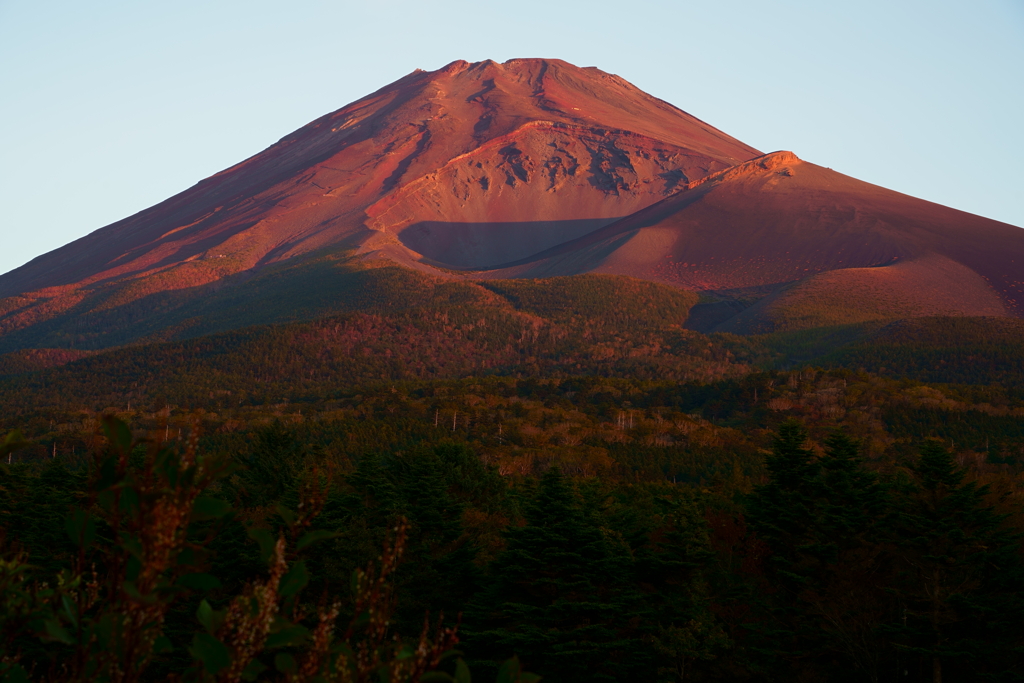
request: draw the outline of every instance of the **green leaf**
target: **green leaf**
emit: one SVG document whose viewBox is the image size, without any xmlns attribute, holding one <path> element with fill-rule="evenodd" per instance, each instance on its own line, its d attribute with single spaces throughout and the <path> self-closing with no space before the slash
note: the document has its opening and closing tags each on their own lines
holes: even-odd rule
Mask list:
<svg viewBox="0 0 1024 683">
<path fill-rule="evenodd" d="M 217 519 L 224 516 L 230 512 L 231 508 L 230 504 L 222 500 L 208 496 L 199 496 L 194 501 L 192 513 L 192 519 L 197 520 Z"/>
<path fill-rule="evenodd" d="M 459 658 L 456 663 L 455 675 L 454 678 L 457 683 L 471 683 L 471 675 L 468 667 L 463 659 Z"/>
<path fill-rule="evenodd" d="M 126 569 L 126 578 L 131 581 L 136 580 L 141 572 L 142 567 L 142 563 L 140 559 L 133 555 L 128 558 Z"/>
<path fill-rule="evenodd" d="M 219 625 L 216 618 L 216 613 L 206 599 L 203 599 L 197 609 L 196 616 L 208 633 L 212 634 L 216 632 Z"/>
<path fill-rule="evenodd" d="M 78 623 L 77 614 L 77 606 L 72 601 L 69 595 L 65 594 L 61 596 L 61 602 L 68 619 L 73 626 L 77 627 Z"/>
<path fill-rule="evenodd" d="M 100 648 L 106 648 L 110 646 L 115 630 L 115 618 L 113 614 L 108 613 L 102 615 L 98 621 L 94 631 L 97 643 Z"/>
<path fill-rule="evenodd" d="M 184 548 L 177 554 L 176 563 L 179 565 L 191 566 L 196 564 L 196 552 L 191 548 Z"/>
<path fill-rule="evenodd" d="M 134 581 L 127 580 L 122 583 L 122 589 L 128 596 L 137 601 L 141 602 L 145 602 L 149 600 L 149 596 L 142 595 L 138 589 Z"/>
<path fill-rule="evenodd" d="M 273 554 L 277 540 L 269 529 L 253 528 L 248 531 L 248 536 L 259 543 L 260 549 L 261 557 L 264 562 L 268 562 Z"/>
<path fill-rule="evenodd" d="M 180 461 L 175 458 L 173 460 L 166 455 L 167 451 L 163 451 L 164 455 L 154 465 L 154 470 L 163 473 L 170 488 L 175 489 L 179 487 L 183 474 L 187 475 L 195 471 L 195 466 L 190 467 L 183 473 L 180 467 Z"/>
<path fill-rule="evenodd" d="M 120 510 L 124 513 L 128 515 L 135 513 L 138 509 L 139 501 L 137 492 L 132 487 L 126 487 L 121 490 L 121 494 L 119 502 Z"/>
<path fill-rule="evenodd" d="M 9 433 L 0 444 L 0 458 L 6 458 L 10 453 L 28 446 L 30 442 L 24 440 L 20 430 L 14 430 Z"/>
<path fill-rule="evenodd" d="M 431 671 L 422 675 L 419 679 L 420 683 L 453 683 L 456 679 L 446 673 L 439 671 Z"/>
<path fill-rule="evenodd" d="M 306 533 L 299 540 L 296 545 L 297 550 L 301 550 L 310 545 L 319 541 L 339 537 L 338 533 L 325 530 L 319 530 Z"/>
<path fill-rule="evenodd" d="M 460 657 L 464 655 L 463 651 L 452 649 L 443 653 L 439 659 L 439 661 L 443 662 L 452 657 Z"/>
<path fill-rule="evenodd" d="M 155 640 L 153 647 L 153 652 L 156 654 L 162 654 L 172 652 L 174 648 L 170 639 L 162 635 Z"/>
<path fill-rule="evenodd" d="M 304 561 L 299 559 L 282 578 L 280 582 L 279 592 L 282 596 L 287 597 L 293 596 L 303 589 L 307 584 L 309 580 L 309 575 Z"/>
<path fill-rule="evenodd" d="M 278 653 L 274 658 L 275 667 L 279 672 L 287 674 L 293 674 L 297 673 L 298 669 L 297 663 L 292 655 L 287 653 Z"/>
<path fill-rule="evenodd" d="M 46 634 L 50 639 L 67 644 L 73 644 L 74 640 L 64 627 L 55 619 L 50 619 L 45 621 L 44 625 Z"/>
<path fill-rule="evenodd" d="M 98 468 L 99 474 L 96 485 L 96 489 L 100 491 L 104 491 L 115 484 L 117 480 L 117 459 L 112 456 L 107 456 L 100 464 Z"/>
<path fill-rule="evenodd" d="M 103 430 L 112 445 L 122 453 L 127 453 L 131 450 L 132 438 L 131 432 L 127 424 L 112 416 L 105 416 L 102 422 Z"/>
<path fill-rule="evenodd" d="M 143 547 L 139 537 L 132 536 L 125 532 L 121 532 L 120 539 L 122 547 L 130 553 L 134 558 L 141 559 L 143 552 Z"/>
<path fill-rule="evenodd" d="M 309 635 L 309 630 L 301 626 L 291 626 L 269 635 L 265 642 L 265 649 L 274 649 L 282 647 L 295 646 L 302 644 Z"/>
<path fill-rule="evenodd" d="M 275 510 L 280 517 L 284 520 L 286 524 L 290 526 L 294 525 L 298 517 L 297 513 L 278 503 L 275 506 Z"/>
<path fill-rule="evenodd" d="M 518 657 L 513 657 L 502 664 L 499 670 L 497 678 L 497 683 L 519 683 L 521 667 Z"/>
<path fill-rule="evenodd" d="M 3 446 L 9 446 L 15 444 L 25 443 L 25 441 L 20 430 L 13 430 L 8 433 L 3 442 Z"/>
<path fill-rule="evenodd" d="M 192 645 L 189 650 L 190 654 L 196 659 L 202 662 L 205 670 L 210 674 L 214 675 L 231 664 L 230 650 L 220 641 L 209 633 L 199 632 L 194 635 Z"/>
<path fill-rule="evenodd" d="M 254 658 L 242 671 L 241 676 L 245 681 L 254 681 L 268 668 L 255 658 Z"/>
<path fill-rule="evenodd" d="M 200 591 L 208 591 L 216 589 L 222 586 L 221 582 L 215 577 L 207 573 L 190 573 L 182 576 L 177 580 L 176 584 L 182 587 Z"/>
<path fill-rule="evenodd" d="M 70 539 L 79 547 L 85 549 L 89 547 L 95 539 L 96 533 L 96 525 L 94 520 L 89 514 L 82 510 L 76 509 L 65 518 L 65 528 Z"/>
<path fill-rule="evenodd" d="M 10 665 L 6 670 L 0 669 L 0 680 L 3 683 L 29 683 L 29 678 L 26 670 L 19 664 L 14 663 Z"/>
</svg>

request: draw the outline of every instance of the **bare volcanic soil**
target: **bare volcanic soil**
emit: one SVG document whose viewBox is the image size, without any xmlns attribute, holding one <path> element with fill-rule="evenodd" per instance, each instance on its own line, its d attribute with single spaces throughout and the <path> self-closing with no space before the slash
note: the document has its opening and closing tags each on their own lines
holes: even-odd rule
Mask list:
<svg viewBox="0 0 1024 683">
<path fill-rule="evenodd" d="M 745 332 L 927 315 L 1024 316 L 1024 230 L 857 181 L 781 151 L 766 155 L 613 75 L 548 59 L 517 59 L 503 63 L 458 61 L 434 72 L 417 71 L 292 133 L 270 148 L 157 205 L 95 232 L 0 277 L 0 354 L 27 348 L 102 348 L 105 339 L 179 338 L 207 328 L 200 319 L 218 300 L 259 313 L 264 307 L 246 291 L 277 300 L 302 288 L 303 310 L 339 310 L 334 282 L 307 279 L 311 272 L 342 278 L 324 259 L 396 263 L 443 278 L 535 278 L 591 272 L 627 275 L 712 294 L 724 300 L 722 329 Z M 757 297 L 762 302 L 735 316 Z"/>
<path fill-rule="evenodd" d="M 588 235 L 527 260 L 487 273 L 485 277 L 537 277 L 585 272 L 616 273 L 673 284 L 688 289 L 740 295 L 775 293 L 721 329 L 749 332 L 773 329 L 763 318 L 785 314 L 796 327 L 931 315 L 1024 315 L 1024 230 L 878 187 L 803 161 L 790 152 L 775 152 L 685 185 L 670 197 Z"/>
<path fill-rule="evenodd" d="M 455 62 L 434 72 L 417 71 L 292 133 L 270 148 L 153 207 L 53 251 L 0 278 L 0 335 L 59 315 L 122 306 L 160 292 L 191 289 L 325 248 L 353 248 L 413 264 L 422 258 L 458 267 L 488 267 L 520 259 L 584 234 L 664 198 L 684 184 L 756 156 L 759 152 L 613 75 L 556 60 L 526 59 L 504 62 Z"/>
</svg>

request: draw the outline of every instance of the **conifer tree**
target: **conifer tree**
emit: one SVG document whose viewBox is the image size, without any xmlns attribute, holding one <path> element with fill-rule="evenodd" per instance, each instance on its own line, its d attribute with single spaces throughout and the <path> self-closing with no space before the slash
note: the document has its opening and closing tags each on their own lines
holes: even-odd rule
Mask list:
<svg viewBox="0 0 1024 683">
<path fill-rule="evenodd" d="M 402 499 L 402 508 L 410 523 L 410 539 L 406 552 L 407 562 L 399 572 L 403 626 L 414 627 L 425 612 L 443 613 L 448 621 L 454 622 L 476 589 L 478 573 L 473 564 L 476 549 L 466 540 L 461 518 L 465 506 L 449 492 L 449 484 L 444 475 L 444 464 L 434 449 L 409 456 L 410 461 L 401 473 L 402 480 L 398 484 L 398 491 Z"/>
<path fill-rule="evenodd" d="M 901 569 L 899 589 L 904 605 L 903 617 L 892 630 L 899 647 L 920 659 L 922 677 L 940 683 L 945 675 L 955 680 L 986 674 L 996 679 L 1009 674 L 1007 670 L 1024 643 L 1020 626 L 1023 610 L 1024 575 L 1019 555 L 1018 536 L 1004 527 L 1004 518 L 985 501 L 989 489 L 967 480 L 965 471 L 956 465 L 949 452 L 934 440 L 922 446 L 920 459 L 912 469 L 913 482 L 903 496 L 897 548 Z"/>
<path fill-rule="evenodd" d="M 820 465 L 814 458 L 813 452 L 805 447 L 807 436 L 806 430 L 796 421 L 787 421 L 781 425 L 773 445 L 773 452 L 766 462 L 770 477 L 768 483 L 756 489 L 748 501 L 748 519 L 760 538 L 769 545 L 773 552 L 770 563 L 774 573 L 792 595 L 800 591 L 806 581 L 805 571 L 800 566 L 808 549 L 809 533 L 812 523 L 819 516 L 816 506 L 822 497 Z"/>
<path fill-rule="evenodd" d="M 833 433 L 825 442 L 825 456 L 817 459 L 805 445 L 807 434 L 797 422 L 783 423 L 767 463 L 772 479 L 753 493 L 748 506 L 751 524 L 771 550 L 769 577 L 779 590 L 772 598 L 773 625 L 762 627 L 767 649 L 794 667 L 849 672 L 860 679 L 876 680 L 884 648 L 876 633 L 888 615 L 885 588 L 879 580 L 879 568 L 885 561 L 880 533 L 888 509 L 886 489 L 860 459 L 858 444 L 841 432 Z"/>
<path fill-rule="evenodd" d="M 819 634 L 826 664 L 840 671 L 854 669 L 852 678 L 878 680 L 883 659 L 889 654 L 879 630 L 891 613 L 891 600 L 886 582 L 890 560 L 886 548 L 892 516 L 888 486 L 866 467 L 860 455 L 860 445 L 842 432 L 837 430 L 824 441 L 825 456 L 820 459 L 820 495 L 807 549 L 807 581 L 800 595 L 801 610 Z"/>
<path fill-rule="evenodd" d="M 649 637 L 661 659 L 660 675 L 668 675 L 667 680 L 682 682 L 691 679 L 691 672 L 696 662 L 713 660 L 730 648 L 732 644 L 712 608 L 713 597 L 707 576 L 713 554 L 710 548 L 707 525 L 694 500 L 685 500 L 677 503 L 667 517 L 667 527 L 655 551 L 643 558 L 644 574 L 638 577 L 641 583 L 652 586 L 648 613 L 655 630 Z"/>
<path fill-rule="evenodd" d="M 493 666 L 515 653 L 547 682 L 636 680 L 643 678 L 634 661 L 643 649 L 635 630 L 639 624 L 631 620 L 638 610 L 631 593 L 629 557 L 613 552 L 593 518 L 581 509 L 571 484 L 553 467 L 542 479 L 536 493 L 527 506 L 525 526 L 508 529 L 506 550 L 492 564 L 490 581 L 467 614 L 463 631 L 468 640 L 467 651 L 480 658 L 479 669 Z"/>
<path fill-rule="evenodd" d="M 336 533 L 336 537 L 314 547 L 310 553 L 312 566 L 317 569 L 316 583 L 323 581 L 323 588 L 342 595 L 349 593 L 350 578 L 353 572 L 378 557 L 381 544 L 402 513 L 400 495 L 390 476 L 384 458 L 376 454 L 366 454 L 357 461 L 355 471 L 348 475 L 341 486 L 336 486 L 329 491 L 323 510 L 316 520 L 314 529 Z"/>
</svg>

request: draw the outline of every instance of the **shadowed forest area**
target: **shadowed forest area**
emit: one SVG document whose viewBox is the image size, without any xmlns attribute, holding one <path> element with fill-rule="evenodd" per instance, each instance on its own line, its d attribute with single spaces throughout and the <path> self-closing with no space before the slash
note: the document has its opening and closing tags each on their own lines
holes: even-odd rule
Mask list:
<svg viewBox="0 0 1024 683">
<path fill-rule="evenodd" d="M 937 666 L 948 680 L 1016 680 L 1021 664 L 1024 565 L 1021 556 L 1023 410 L 993 388 L 940 388 L 843 370 L 753 374 L 708 385 L 588 377 L 556 380 L 498 378 L 377 384 L 321 401 L 207 411 L 163 408 L 89 416 L 54 429 L 54 443 L 8 441 L 0 503 L 4 532 L 4 646 L 31 680 L 162 680 L 171 675 L 199 679 L 359 680 L 360 652 L 398 681 L 437 668 L 426 680 L 457 680 L 463 669 L 481 680 L 493 680 L 512 656 L 545 681 L 610 680 L 932 680 Z M 369 606 L 377 600 L 389 623 L 375 632 Z M 399 543 L 403 554 L 383 576 L 381 562 Z M 379 593 L 365 596 L 367 577 L 379 578 Z"/>
<path fill-rule="evenodd" d="M 5 680 L 536 681 L 854 681 L 1019 680 L 1024 673 L 1024 553 L 1024 396 L 1020 394 L 1021 351 L 1014 321 L 934 319 L 751 337 L 694 333 L 679 324 L 695 299 L 655 285 L 591 276 L 537 283 L 441 284 L 405 310 L 363 312 L 102 352 L 7 355 L 0 380 L 0 429 L 7 434 L 0 466 L 0 632 Z M 618 287 L 643 306 L 612 307 Z"/>
</svg>

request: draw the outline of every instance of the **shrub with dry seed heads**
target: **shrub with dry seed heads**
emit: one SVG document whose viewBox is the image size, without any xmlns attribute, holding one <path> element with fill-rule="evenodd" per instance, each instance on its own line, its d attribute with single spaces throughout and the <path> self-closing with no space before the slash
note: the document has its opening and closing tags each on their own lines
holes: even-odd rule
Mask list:
<svg viewBox="0 0 1024 683">
<path fill-rule="evenodd" d="M 171 647 L 162 629 L 169 609 L 181 596 L 207 593 L 221 584 L 204 570 L 211 530 L 202 531 L 195 523 L 224 518 L 231 506 L 205 493 L 213 483 L 230 471 L 226 463 L 199 456 L 197 419 L 181 453 L 157 439 L 134 439 L 126 423 L 109 416 L 95 436 L 87 499 L 67 517 L 66 530 L 78 549 L 73 567 L 63 570 L 52 583 L 41 580 L 22 554 L 0 554 L 0 681 L 95 681 L 131 683 L 142 680 L 155 657 Z M 456 662 L 454 677 L 436 670 L 458 642 L 457 627 L 443 626 L 443 614 L 432 629 L 428 617 L 416 642 L 408 643 L 389 629 L 396 607 L 392 577 L 400 562 L 409 530 L 404 518 L 393 529 L 378 563 L 353 574 L 354 613 L 340 638 L 337 633 L 341 601 L 324 599 L 311 630 L 303 625 L 307 617 L 298 599 L 309 578 L 301 552 L 314 542 L 335 536 L 326 531 L 306 531 L 327 500 L 326 478 L 315 469 L 306 473 L 296 510 L 276 509 L 287 528 L 275 537 L 268 529 L 249 529 L 268 564 L 267 576 L 254 580 L 220 612 L 203 599 L 196 614 L 202 629 L 195 632 L 189 651 L 195 664 L 169 680 L 226 683 L 275 679 L 295 683 L 332 682 L 345 683 L 443 681 L 466 683 L 469 673 L 461 659 Z M 56 645 L 49 671 L 27 670 L 22 666 L 18 643 L 30 636 Z M 517 659 L 508 661 L 498 679 L 503 683 L 532 683 L 538 677 L 520 672 Z M 0 444 L 1 455 L 25 443 L 15 434 Z M 273 671 L 266 665 L 273 654 Z M 105 540 L 97 530 L 107 529 Z"/>
</svg>

